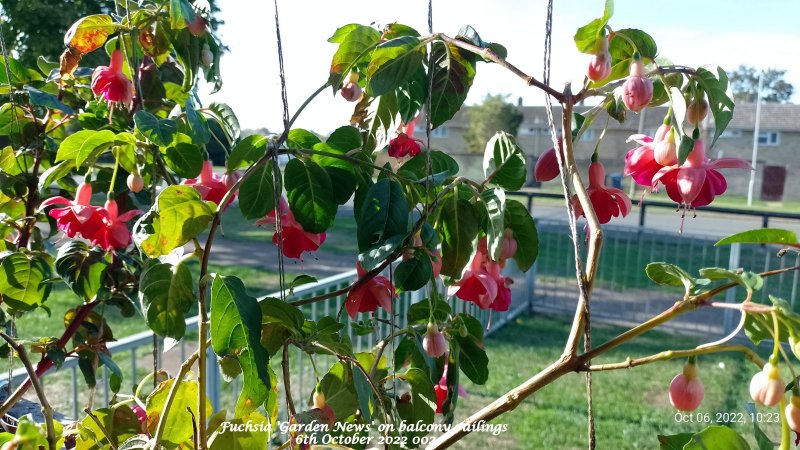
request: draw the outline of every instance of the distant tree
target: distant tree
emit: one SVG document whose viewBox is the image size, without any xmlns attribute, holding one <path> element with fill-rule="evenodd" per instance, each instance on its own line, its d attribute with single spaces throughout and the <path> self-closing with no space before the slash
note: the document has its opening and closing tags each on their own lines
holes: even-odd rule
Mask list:
<svg viewBox="0 0 800 450">
<path fill-rule="evenodd" d="M 755 103 L 757 99 L 757 95 L 759 74 L 759 70 L 749 66 L 741 65 L 729 75 L 732 90 L 735 102 Z M 764 71 L 762 100 L 768 102 L 781 103 L 785 103 L 789 102 L 794 91 L 794 86 L 783 79 L 787 70 L 768 69 Z"/>
<path fill-rule="evenodd" d="M 469 128 L 464 136 L 464 140 L 468 151 L 473 152 L 482 152 L 488 140 L 498 131 L 505 131 L 515 137 L 524 115 L 512 104 L 506 101 L 508 95 L 494 95 L 488 94 L 481 104 L 471 107 L 467 112 L 469 123 Z"/>
<path fill-rule="evenodd" d="M 111 13 L 115 12 L 114 0 L 3 0 L 0 4 L 0 19 L 2 23 L 2 33 L 9 51 L 27 67 L 35 67 L 37 58 L 41 55 L 51 61 L 57 61 L 64 48 L 64 35 L 77 18 L 92 14 Z M 108 57 L 100 51 L 87 54 L 81 65 L 92 66 L 107 63 Z M 213 1 L 209 1 L 213 15 L 218 9 Z M 211 27 L 215 28 L 220 22 L 212 19 Z M 130 0 L 131 5 L 136 2 Z"/>
</svg>

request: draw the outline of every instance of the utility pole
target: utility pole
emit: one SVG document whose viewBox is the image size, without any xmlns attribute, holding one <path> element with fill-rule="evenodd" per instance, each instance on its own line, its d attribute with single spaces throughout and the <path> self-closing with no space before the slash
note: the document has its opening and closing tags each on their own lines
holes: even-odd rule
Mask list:
<svg viewBox="0 0 800 450">
<path fill-rule="evenodd" d="M 763 76 L 763 70 L 759 74 L 756 109 L 755 123 L 753 135 L 753 146 L 751 164 L 753 170 L 751 171 L 748 189 L 748 196 L 747 205 L 752 206 L 755 181 L 757 162 L 760 128 L 761 102 L 762 98 Z"/>
</svg>

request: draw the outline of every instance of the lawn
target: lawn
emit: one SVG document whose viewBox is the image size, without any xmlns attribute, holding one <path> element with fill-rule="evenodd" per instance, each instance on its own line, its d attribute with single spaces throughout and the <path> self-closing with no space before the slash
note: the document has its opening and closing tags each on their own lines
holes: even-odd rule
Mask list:
<svg viewBox="0 0 800 450">
<path fill-rule="evenodd" d="M 667 394 L 670 381 L 682 369 L 683 359 L 641 366 L 630 370 L 611 371 L 594 374 L 594 405 L 596 417 L 597 449 L 629 449 L 658 448 L 657 435 L 699 431 L 708 424 L 677 422 Z M 496 419 L 491 423 L 508 424 L 508 432 L 495 437 L 488 434 L 474 434 L 464 439 L 456 448 L 527 449 L 586 449 L 586 408 L 584 376 L 570 373 L 528 398 L 515 410 Z M 459 402 L 457 419 L 464 418 L 524 381 L 559 357 L 568 331 L 568 324 L 561 319 L 543 316 L 533 317 L 520 317 L 487 339 L 486 348 L 490 362 L 490 377 L 486 386 L 478 386 L 466 381 L 464 386 L 469 395 Z M 750 378 L 758 369 L 735 353 L 705 356 L 698 361 L 706 392 L 705 401 L 695 413 L 708 413 L 713 423 L 718 413 L 746 413 L 745 403 L 750 401 L 748 390 Z M 624 361 L 626 357 L 644 356 L 668 349 L 692 348 L 700 343 L 696 340 L 652 331 L 629 344 L 613 351 L 595 363 Z M 600 343 L 624 330 L 617 328 L 596 326 L 593 333 L 594 342 Z M 748 416 L 745 424 L 732 424 L 755 448 L 752 423 Z M 779 438 L 779 426 L 762 422 L 762 427 L 774 441 Z M 767 413 L 778 409 L 758 408 Z"/>
</svg>

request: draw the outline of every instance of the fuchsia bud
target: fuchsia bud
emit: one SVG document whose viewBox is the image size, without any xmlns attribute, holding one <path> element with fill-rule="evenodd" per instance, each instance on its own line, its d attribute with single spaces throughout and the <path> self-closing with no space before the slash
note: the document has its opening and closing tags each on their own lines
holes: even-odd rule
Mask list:
<svg viewBox="0 0 800 450">
<path fill-rule="evenodd" d="M 193 21 L 187 22 L 187 27 L 191 34 L 197 37 L 202 37 L 206 32 L 206 23 L 202 16 L 196 15 Z"/>
<path fill-rule="evenodd" d="M 138 420 L 139 421 L 141 425 L 145 425 L 147 420 L 147 414 L 144 408 L 137 404 L 134 404 L 131 408 L 136 415 Z"/>
<path fill-rule="evenodd" d="M 630 67 L 630 75 L 623 85 L 623 101 L 628 109 L 637 113 L 649 104 L 652 99 L 653 93 L 653 82 L 645 76 L 644 65 L 640 58 L 635 57 Z"/>
<path fill-rule="evenodd" d="M 555 148 L 551 148 L 540 155 L 536 162 L 534 170 L 534 178 L 539 182 L 544 182 L 549 181 L 555 178 L 559 175 L 559 167 Z M 561 138 L 559 135 L 559 144 Z"/>
<path fill-rule="evenodd" d="M 752 399 L 757 403 L 766 406 L 773 406 L 778 404 L 783 398 L 785 390 L 785 384 L 781 379 L 778 367 L 767 362 L 762 370 L 753 376 L 750 385 L 750 394 Z"/>
<path fill-rule="evenodd" d="M 608 49 L 608 41 L 605 37 L 602 41 L 601 47 L 599 51 L 593 55 L 590 61 L 587 73 L 587 77 L 591 80 L 596 82 L 604 79 L 608 77 L 611 71 L 611 63 L 612 59 Z"/>
<path fill-rule="evenodd" d="M 127 185 L 130 191 L 134 193 L 138 193 L 142 190 L 144 186 L 144 182 L 141 176 L 137 174 L 131 173 L 127 178 Z"/>
<path fill-rule="evenodd" d="M 347 80 L 344 84 L 340 91 L 343 98 L 349 102 L 354 102 L 359 101 L 362 95 L 362 88 L 359 86 L 358 81 L 359 78 L 357 72 L 351 72 Z"/>
<path fill-rule="evenodd" d="M 221 178 L 221 180 L 230 191 L 233 187 L 238 181 L 241 177 L 241 173 L 238 171 L 234 171 L 230 173 L 225 172 Z"/>
<path fill-rule="evenodd" d="M 672 381 L 669 388 L 669 398 L 672 406 L 681 411 L 689 412 L 697 409 L 702 402 L 704 397 L 704 386 L 701 380 L 697 376 L 698 369 L 695 363 L 688 363 L 683 367 L 683 372 L 675 376 Z"/>
<path fill-rule="evenodd" d="M 785 408 L 785 413 L 788 425 L 789 425 L 790 429 L 796 432 L 800 432 L 800 396 L 792 394 L 790 401 Z"/>
<path fill-rule="evenodd" d="M 689 124 L 694 126 L 703 121 L 707 115 L 709 107 L 709 103 L 703 98 L 699 101 L 696 99 L 692 100 L 687 107 L 686 115 L 686 119 Z"/>
<path fill-rule="evenodd" d="M 326 398 L 324 394 L 318 390 L 315 390 L 312 397 L 313 407 L 319 409 L 326 415 L 329 420 L 331 424 L 335 422 L 335 415 L 331 406 L 326 403 Z"/>
<path fill-rule="evenodd" d="M 674 128 L 668 126 L 668 131 L 664 139 L 655 143 L 654 152 L 654 160 L 663 166 L 670 166 L 678 163 L 677 154 L 677 147 L 675 139 L 675 132 Z"/>
<path fill-rule="evenodd" d="M 439 331 L 437 326 L 433 323 L 429 321 L 426 333 L 423 339 L 423 348 L 427 355 L 433 358 L 437 358 L 445 354 L 448 348 L 447 342 L 443 334 Z"/>
<path fill-rule="evenodd" d="M 517 243 L 514 237 L 513 231 L 510 229 L 506 229 L 504 232 L 501 254 L 500 255 L 500 260 L 503 261 L 513 257 L 517 251 Z"/>
</svg>

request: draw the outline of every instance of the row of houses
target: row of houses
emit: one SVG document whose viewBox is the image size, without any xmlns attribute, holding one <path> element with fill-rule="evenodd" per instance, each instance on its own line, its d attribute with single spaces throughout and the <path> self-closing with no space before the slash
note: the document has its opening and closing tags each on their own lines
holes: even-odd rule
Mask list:
<svg viewBox="0 0 800 450">
<path fill-rule="evenodd" d="M 759 150 L 757 159 L 754 198 L 800 200 L 800 177 L 791 175 L 800 173 L 800 105 L 767 103 L 762 105 L 758 138 Z M 605 164 L 608 173 L 622 173 L 625 154 L 637 144 L 626 142 L 630 135 L 642 132 L 652 136 L 662 122 L 667 111 L 666 107 L 647 108 L 640 114 L 628 113 L 627 120 L 621 124 L 611 118 L 599 149 L 600 160 Z M 740 104 L 735 107 L 733 118 L 714 146 L 706 152 L 710 158 L 727 157 L 737 157 L 750 161 L 752 156 L 756 109 L 756 104 Z M 517 132 L 517 142 L 532 161 L 552 146 L 545 108 L 541 106 L 517 106 L 524 118 Z M 431 146 L 457 156 L 468 165 L 479 163 L 467 155 L 482 153 L 482 149 L 465 149 L 464 136 L 469 126 L 469 118 L 466 107 L 450 121 L 433 131 Z M 576 158 L 585 168 L 606 123 L 606 113 L 602 112 L 576 145 Z M 729 185 L 728 192 L 735 195 L 747 195 L 750 173 L 742 170 L 725 170 Z M 713 136 L 715 123 L 711 119 L 706 121 L 704 136 Z M 561 107 L 554 107 L 555 124 L 561 124 Z"/>
</svg>

